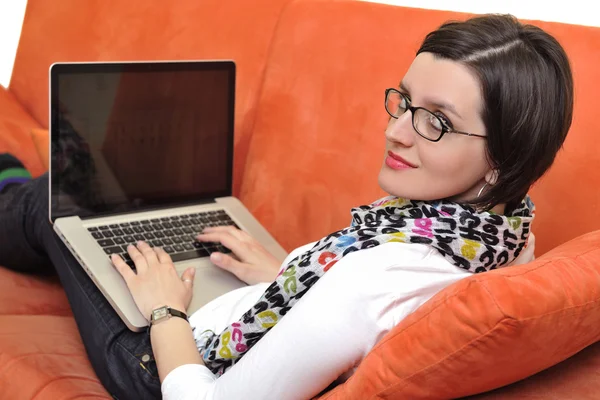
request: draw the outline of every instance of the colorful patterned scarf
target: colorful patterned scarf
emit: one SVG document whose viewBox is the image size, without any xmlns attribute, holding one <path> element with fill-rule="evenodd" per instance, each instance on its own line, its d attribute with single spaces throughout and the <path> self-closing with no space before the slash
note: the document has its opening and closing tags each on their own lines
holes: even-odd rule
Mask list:
<svg viewBox="0 0 600 400">
<path fill-rule="evenodd" d="M 218 376 L 226 372 L 288 312 L 291 308 L 332 266 L 349 253 L 391 242 L 423 244 L 433 247 L 452 264 L 473 273 L 485 272 L 511 263 L 526 246 L 534 213 L 534 206 L 528 195 L 509 216 L 495 214 L 491 212 L 479 212 L 469 206 L 447 201 L 428 202 L 414 201 L 388 196 L 369 205 L 353 208 L 351 226 L 330 234 L 316 243 L 311 249 L 291 260 L 254 306 L 243 315 L 240 321 L 233 323 L 219 335 L 212 334 L 200 348 L 205 365 Z"/>
</svg>

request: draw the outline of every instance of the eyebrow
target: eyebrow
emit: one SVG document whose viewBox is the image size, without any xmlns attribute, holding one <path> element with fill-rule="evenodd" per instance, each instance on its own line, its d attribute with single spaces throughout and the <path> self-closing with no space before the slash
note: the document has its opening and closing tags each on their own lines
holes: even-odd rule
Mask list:
<svg viewBox="0 0 600 400">
<path fill-rule="evenodd" d="M 426 104 L 430 104 L 436 107 L 436 108 L 448 110 L 458 118 L 462 120 L 461 116 L 453 105 L 449 103 L 446 103 L 434 100 L 429 98 L 425 98 L 425 102 Z M 401 90 L 405 92 L 410 93 L 409 89 L 408 89 L 404 83 L 405 82 L 400 82 L 399 86 Z"/>
</svg>

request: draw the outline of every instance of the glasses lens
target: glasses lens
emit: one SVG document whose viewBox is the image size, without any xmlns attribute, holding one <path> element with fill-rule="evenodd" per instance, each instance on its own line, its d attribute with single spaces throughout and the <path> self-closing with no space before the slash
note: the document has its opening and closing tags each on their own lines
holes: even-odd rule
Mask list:
<svg viewBox="0 0 600 400">
<path fill-rule="evenodd" d="M 424 109 L 420 108 L 416 110 L 414 117 L 415 129 L 423 136 L 428 139 L 433 140 L 438 140 L 442 134 L 443 126 L 439 118 L 430 112 Z"/>
<path fill-rule="evenodd" d="M 390 115 L 395 116 L 393 117 L 398 117 L 403 114 L 407 110 L 407 106 L 406 101 L 404 97 L 400 95 L 400 93 L 394 90 L 390 90 L 387 95 L 386 102 L 386 109 Z"/>
</svg>

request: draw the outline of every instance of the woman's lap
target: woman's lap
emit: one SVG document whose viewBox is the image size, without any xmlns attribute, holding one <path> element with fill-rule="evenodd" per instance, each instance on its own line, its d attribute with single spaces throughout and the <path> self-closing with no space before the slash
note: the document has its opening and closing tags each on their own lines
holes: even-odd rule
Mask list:
<svg viewBox="0 0 600 400">
<path fill-rule="evenodd" d="M 54 232 L 48 220 L 48 177 L 45 175 L 28 183 L 12 189 L 8 193 L 0 195 L 0 264 L 15 270 L 33 271 L 51 268 L 50 263 L 54 266 L 66 293 L 89 358 L 100 380 L 110 393 L 118 399 L 135 398 L 160 398 L 160 385 L 149 338 L 146 333 L 136 333 L 129 331 L 105 298 Z"/>
</svg>

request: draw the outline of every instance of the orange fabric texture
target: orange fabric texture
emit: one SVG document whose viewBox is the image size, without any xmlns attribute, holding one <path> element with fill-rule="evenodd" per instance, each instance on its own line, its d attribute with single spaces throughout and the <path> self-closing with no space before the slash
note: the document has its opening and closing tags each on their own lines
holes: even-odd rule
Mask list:
<svg viewBox="0 0 600 400">
<path fill-rule="evenodd" d="M 272 35 L 282 9 L 289 0 L 226 1 L 220 0 L 182 0 L 167 3 L 159 0 L 110 0 L 89 2 L 76 0 L 61 0 L 49 2 L 44 0 L 29 0 L 9 88 L 42 127 L 48 127 L 48 68 L 52 63 L 63 61 L 173 60 L 232 59 L 237 64 L 235 134 L 234 194 L 238 194 L 254 120 L 255 108 Z"/>
<path fill-rule="evenodd" d="M 371 202 L 384 194 L 378 186 L 377 177 L 384 159 L 384 132 L 388 117 L 384 109 L 384 89 L 397 86 L 410 64 L 424 36 L 446 20 L 468 18 L 466 14 L 407 8 L 353 1 L 306 0 L 293 2 L 285 9 L 274 38 L 259 105 L 240 198 L 288 251 L 348 225 L 351 207 Z M 600 228 L 600 168 L 589 167 L 600 164 L 595 138 L 600 127 L 594 110 L 600 77 L 600 29 L 563 24 L 535 22 L 560 39 L 571 59 L 576 89 L 574 121 L 564 147 L 550 171 L 530 192 L 538 210 L 532 229 L 537 235 L 536 255 L 540 255 L 577 236 Z M 576 190 L 572 185 L 575 179 L 578 183 Z"/>
<path fill-rule="evenodd" d="M 73 318 L 53 316 L 11 316 L 0 316 L 0 400 L 53 399 L 112 399 L 99 382 L 88 360 Z"/>
<path fill-rule="evenodd" d="M 466 278 L 441 292 L 401 322 L 376 345 L 345 384 L 322 396 L 320 400 L 383 399 L 441 399 L 454 398 L 490 390 L 530 376 L 571 356 L 600 339 L 600 230 L 578 238 L 554 250 L 530 264 L 502 269 Z M 573 383 L 565 392 L 578 399 L 592 399 L 591 395 L 597 396 L 600 383 L 597 379 L 594 386 L 581 388 Z M 598 378 L 597 370 L 592 376 Z"/>
<path fill-rule="evenodd" d="M 44 168 L 48 171 L 49 165 L 49 134 L 48 130 L 44 129 L 31 129 L 31 136 L 36 150 L 38 154 Z"/>
<path fill-rule="evenodd" d="M 59 283 L 57 278 L 53 277 L 41 277 L 19 273 L 0 267 L 0 316 L 5 315 L 47 315 L 68 316 L 72 315 L 71 310 L 62 287 Z"/>
<path fill-rule="evenodd" d="M 0 85 L 0 153 L 8 152 L 14 155 L 22 162 L 32 175 L 37 176 L 43 173 L 45 169 L 33 144 L 30 134 L 30 129 L 39 128 L 39 124 L 26 112 L 16 99 L 13 94 Z"/>
</svg>

